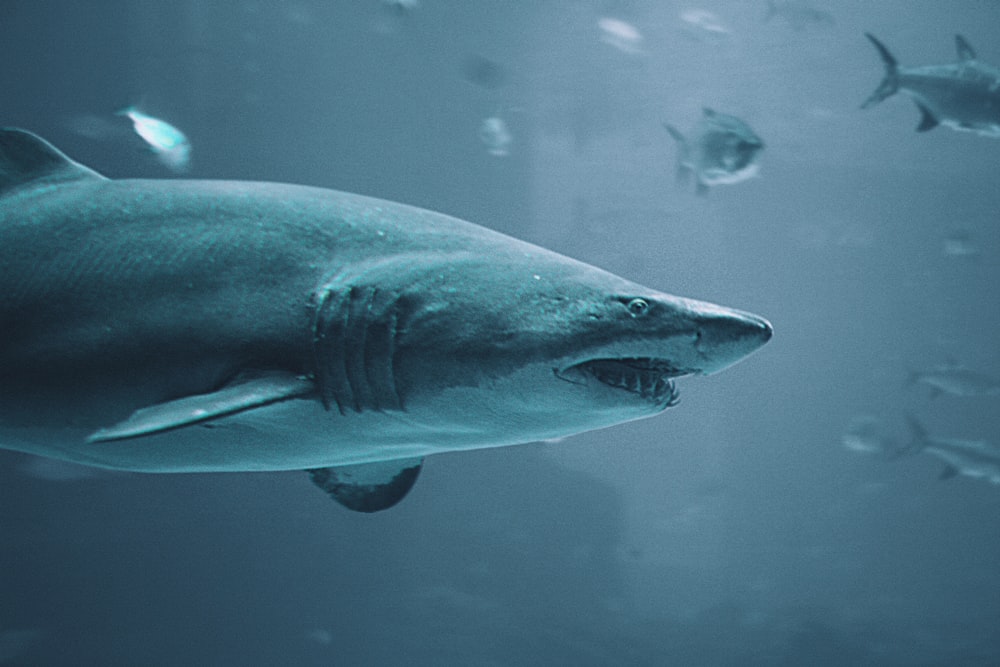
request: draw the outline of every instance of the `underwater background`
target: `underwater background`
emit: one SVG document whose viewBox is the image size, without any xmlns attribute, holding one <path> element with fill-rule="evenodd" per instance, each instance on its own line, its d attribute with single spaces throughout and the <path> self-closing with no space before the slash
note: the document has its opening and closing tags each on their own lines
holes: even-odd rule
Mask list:
<svg viewBox="0 0 1000 667">
<path fill-rule="evenodd" d="M 955 470 L 911 445 L 914 421 L 936 437 L 1000 442 L 1000 398 L 993 390 L 943 392 L 927 378 L 961 368 L 999 379 L 1000 140 L 942 127 L 917 134 L 920 112 L 903 93 L 860 111 L 886 72 L 865 31 L 879 37 L 903 66 L 956 63 L 955 34 L 963 35 L 983 62 L 1000 64 L 1000 3 L 915 0 L 854 1 L 480 0 L 105 1 L 0 0 L 0 124 L 35 131 L 81 162 L 110 177 L 217 178 L 293 182 L 356 192 L 448 213 L 572 256 L 654 288 L 760 313 L 774 323 L 775 337 L 761 352 L 718 376 L 681 380 L 682 404 L 663 415 L 550 443 L 430 457 L 413 492 L 398 507 L 373 516 L 339 508 L 300 473 L 155 475 L 110 473 L 0 450 L 0 665 L 999 665 L 1000 654 L 1000 486 Z M 759 177 L 698 193 L 674 179 L 678 148 L 662 124 L 689 129 L 705 107 L 738 116 L 764 140 Z M 118 112 L 131 106 L 184 130 L 192 150 L 184 171 L 157 159 Z"/>
</svg>

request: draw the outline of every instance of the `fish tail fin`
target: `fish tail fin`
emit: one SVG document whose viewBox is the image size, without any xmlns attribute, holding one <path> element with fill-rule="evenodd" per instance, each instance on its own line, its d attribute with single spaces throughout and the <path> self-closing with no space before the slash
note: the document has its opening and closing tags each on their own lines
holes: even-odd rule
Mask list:
<svg viewBox="0 0 1000 667">
<path fill-rule="evenodd" d="M 869 32 L 864 35 L 873 43 L 881 58 L 886 70 L 886 75 L 872 95 L 861 105 L 860 109 L 865 109 L 876 104 L 897 92 L 899 88 L 898 62 L 885 46 Z"/>
</svg>

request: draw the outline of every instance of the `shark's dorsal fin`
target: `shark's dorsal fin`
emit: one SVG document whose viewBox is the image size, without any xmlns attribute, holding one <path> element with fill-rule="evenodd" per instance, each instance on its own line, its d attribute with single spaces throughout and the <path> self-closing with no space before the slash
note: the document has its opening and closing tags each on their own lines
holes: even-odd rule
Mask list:
<svg viewBox="0 0 1000 667">
<path fill-rule="evenodd" d="M 0 197 L 13 190 L 30 185 L 52 185 L 76 180 L 93 179 L 105 179 L 100 174 L 73 161 L 46 141 L 29 132 L 14 128 L 0 128 Z"/>
<path fill-rule="evenodd" d="M 107 428 L 98 430 L 86 439 L 90 444 L 141 437 L 189 426 L 294 398 L 315 394 L 316 390 L 312 381 L 289 373 L 270 373 L 242 381 L 238 381 L 212 393 L 189 396 L 137 410 L 125 420 Z"/>
<path fill-rule="evenodd" d="M 958 57 L 960 62 L 964 62 L 971 61 L 976 59 L 976 54 L 974 50 L 965 38 L 959 34 L 955 34 L 956 46 Z"/>
<path fill-rule="evenodd" d="M 405 497 L 415 483 L 423 463 L 422 458 L 407 458 L 387 461 L 335 467 L 317 468 L 308 470 L 313 483 L 330 495 L 337 502 L 351 510 L 367 513 L 377 512 L 392 507 Z"/>
</svg>

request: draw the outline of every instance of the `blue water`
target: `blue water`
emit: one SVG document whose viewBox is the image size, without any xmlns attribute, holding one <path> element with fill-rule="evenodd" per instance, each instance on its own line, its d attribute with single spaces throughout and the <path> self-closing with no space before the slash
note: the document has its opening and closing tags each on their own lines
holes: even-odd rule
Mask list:
<svg viewBox="0 0 1000 667">
<path fill-rule="evenodd" d="M 316 490 L 302 473 L 206 475 L 98 474 L 0 450 L 0 665 L 1000 665 L 1000 487 L 963 476 L 939 482 L 942 462 L 927 453 L 896 458 L 850 451 L 841 442 L 853 419 L 873 419 L 891 438 L 906 440 L 905 414 L 915 414 L 934 435 L 1000 441 L 1000 397 L 939 396 L 905 382 L 909 372 L 954 362 L 1000 378 L 998 285 L 1000 140 L 940 128 L 917 134 L 920 113 L 903 94 L 861 111 L 885 70 L 863 32 L 876 34 L 904 66 L 952 63 L 955 33 L 965 35 L 983 62 L 1000 64 L 1000 4 L 980 2 L 814 0 L 833 20 L 764 19 L 767 2 L 571 1 L 511 2 L 335 0 L 197 2 L 6 0 L 0 4 L 0 124 L 32 129 L 80 161 L 111 177 L 177 177 L 148 150 L 117 111 L 132 104 L 184 131 L 192 146 L 188 177 L 285 181 L 353 191 L 439 210 L 540 244 L 656 288 L 760 313 L 774 323 L 775 339 L 750 359 L 714 377 L 681 380 L 682 404 L 661 416 L 552 443 L 431 457 L 412 493 L 395 509 L 373 516 L 350 513 Z M 674 179 L 676 147 L 661 123 L 690 128 L 706 106 L 743 118 L 765 141 L 759 177 L 698 195 Z M 510 138 L 497 155 L 495 136 L 481 132 L 487 118 L 501 118 Z"/>
</svg>

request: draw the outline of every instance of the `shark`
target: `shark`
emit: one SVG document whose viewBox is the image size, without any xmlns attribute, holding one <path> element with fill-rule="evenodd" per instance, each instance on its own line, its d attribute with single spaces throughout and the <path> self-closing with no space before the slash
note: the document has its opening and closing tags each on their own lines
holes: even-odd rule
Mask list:
<svg viewBox="0 0 1000 667">
<path fill-rule="evenodd" d="M 988 441 L 938 437 L 929 435 L 925 427 L 912 415 L 906 415 L 911 435 L 911 442 L 906 448 L 906 453 L 926 452 L 942 460 L 945 465 L 940 474 L 938 479 L 945 480 L 959 475 L 981 479 L 1000 485 L 1000 448 Z"/>
<path fill-rule="evenodd" d="M 1000 138 L 1000 69 L 979 61 L 974 50 L 963 36 L 956 34 L 957 63 L 911 67 L 901 67 L 885 45 L 870 33 L 865 33 L 880 55 L 886 70 L 886 75 L 874 93 L 861 105 L 862 110 L 868 108 L 902 90 L 912 98 L 920 111 L 921 119 L 916 129 L 919 133 L 931 130 L 939 125 L 984 136 Z"/>
<path fill-rule="evenodd" d="M 19 128 L 0 129 L 0 447 L 106 469 L 162 473 L 303 470 L 335 500 L 353 511 L 376 512 L 395 505 L 411 490 L 427 455 L 555 439 L 661 413 L 678 402 L 677 377 L 717 373 L 747 356 L 772 338 L 771 324 L 750 313 L 653 290 L 584 263 L 462 220 L 403 204 L 321 188 L 275 183 L 201 180 L 110 179 L 71 159 L 40 137 Z"/>
</svg>

